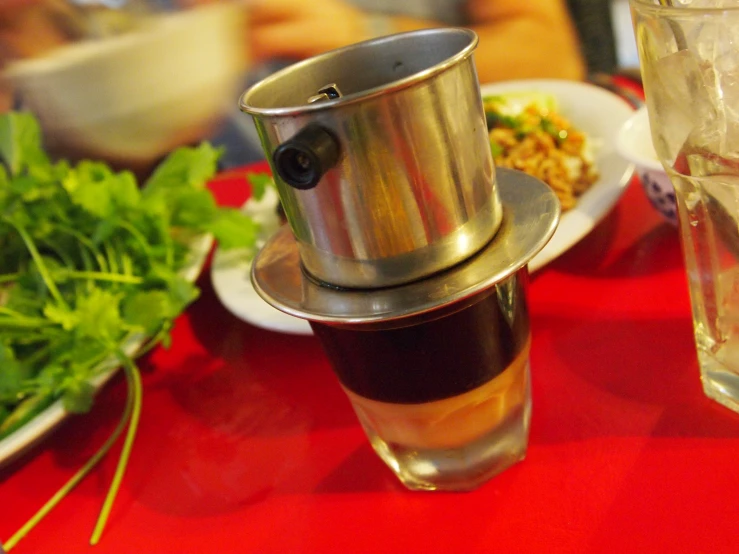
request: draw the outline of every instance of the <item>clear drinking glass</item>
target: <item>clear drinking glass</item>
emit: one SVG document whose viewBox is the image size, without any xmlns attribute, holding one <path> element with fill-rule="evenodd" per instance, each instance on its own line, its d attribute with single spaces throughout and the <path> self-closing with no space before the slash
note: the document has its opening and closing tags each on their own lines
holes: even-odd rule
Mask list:
<svg viewBox="0 0 739 554">
<path fill-rule="evenodd" d="M 739 413 L 739 39 L 739 5 L 733 0 L 630 0 L 653 141 L 658 155 L 675 188 L 679 217 L 680 231 L 690 292 L 695 339 L 704 391 L 711 398 Z"/>
<path fill-rule="evenodd" d="M 415 490 L 442 490 L 461 491 L 474 489 L 525 457 L 528 442 L 531 402 L 529 367 L 530 329 L 525 295 L 528 275 L 525 267 L 515 274 L 485 291 L 433 313 L 379 324 L 326 324 L 312 321 L 311 326 L 320 340 L 373 448 L 406 487 Z"/>
</svg>

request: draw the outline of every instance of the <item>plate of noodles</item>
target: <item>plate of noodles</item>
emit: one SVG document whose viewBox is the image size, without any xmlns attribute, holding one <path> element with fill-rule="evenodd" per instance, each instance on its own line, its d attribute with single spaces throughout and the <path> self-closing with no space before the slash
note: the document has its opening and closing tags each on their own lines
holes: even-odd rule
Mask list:
<svg viewBox="0 0 739 554">
<path fill-rule="evenodd" d="M 559 256 L 588 234 L 613 208 L 623 193 L 634 171 L 633 165 L 619 155 L 616 148 L 616 138 L 622 125 L 633 114 L 634 108 L 618 95 L 598 86 L 582 82 L 558 80 L 520 80 L 483 85 L 481 89 L 490 138 L 491 149 L 497 167 L 509 167 L 530 173 L 550 185 L 560 200 L 563 212 L 559 225 L 552 239 L 529 264 L 530 271 L 535 271 Z"/>
</svg>

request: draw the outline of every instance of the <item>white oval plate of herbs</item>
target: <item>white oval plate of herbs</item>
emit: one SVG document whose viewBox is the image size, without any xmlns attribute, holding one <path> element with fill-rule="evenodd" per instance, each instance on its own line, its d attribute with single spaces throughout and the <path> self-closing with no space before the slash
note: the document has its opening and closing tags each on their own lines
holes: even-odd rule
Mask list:
<svg viewBox="0 0 739 554">
<path fill-rule="evenodd" d="M 57 400 L 30 420 L 24 425 L 9 435 L 0 440 L 0 467 L 11 462 L 57 427 L 70 413 L 63 407 L 62 400 Z M 192 242 L 187 262 L 181 273 L 188 280 L 193 282 L 197 279 L 201 272 L 213 243 L 213 237 L 209 235 L 202 235 Z M 113 358 L 102 363 L 98 369 L 99 374 L 92 382 L 93 387 L 98 390 L 104 386 L 117 372 L 120 368 L 117 359 Z M 145 341 L 147 337 L 135 336 L 128 339 L 123 346 L 123 352 L 132 357 Z"/>
<path fill-rule="evenodd" d="M 211 277 L 215 292 L 222 304 L 234 315 L 244 321 L 260 328 L 289 334 L 310 335 L 312 331 L 307 321 L 284 313 L 271 306 L 258 295 L 252 286 L 250 277 L 251 265 L 251 252 L 236 249 L 228 250 L 216 249 L 211 266 Z M 277 231 L 281 223 L 276 211 L 278 196 L 274 187 L 268 187 L 260 201 L 249 199 L 241 209 L 260 225 L 260 238 L 256 246 L 261 247 L 266 239 Z"/>
</svg>

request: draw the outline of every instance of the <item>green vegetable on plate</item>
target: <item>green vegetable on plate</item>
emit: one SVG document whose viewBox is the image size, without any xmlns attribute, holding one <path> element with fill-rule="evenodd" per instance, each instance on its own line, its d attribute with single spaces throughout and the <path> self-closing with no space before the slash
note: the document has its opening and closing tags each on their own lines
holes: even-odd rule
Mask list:
<svg viewBox="0 0 739 554">
<path fill-rule="evenodd" d="M 102 448 L 25 527 L 4 544 L 6 551 L 16 544 L 103 456 L 126 427 L 127 432 L 118 467 L 90 543 L 97 543 L 121 480 L 135 434 L 141 403 L 140 377 L 134 359 L 159 343 L 167 345 L 173 321 L 200 294 L 195 284 L 182 275 L 191 260 L 193 241 L 211 235 L 224 247 L 255 248 L 258 225 L 238 210 L 218 207 L 206 183 L 215 173 L 221 151 L 207 143 L 173 151 L 141 186 L 130 171 L 114 172 L 103 162 L 83 161 L 75 165 L 65 161 L 51 161 L 44 151 L 39 124 L 30 113 L 12 112 L 0 116 L 0 347 L 0 439 L 17 430 L 59 398 L 68 412 L 88 412 L 94 400 L 94 379 L 120 365 L 124 370 L 130 394 L 122 421 Z M 263 191 L 264 183 L 256 182 L 252 193 L 258 197 Z"/>
<path fill-rule="evenodd" d="M 512 92 L 504 95 L 491 95 L 483 98 L 487 126 L 489 131 L 498 126 L 506 127 L 515 131 L 519 140 L 538 129 L 552 136 L 557 142 L 561 142 L 566 136 L 563 131 L 547 114 L 557 111 L 557 100 L 554 95 L 535 91 Z M 539 114 L 539 121 L 532 123 L 531 118 L 523 115 L 526 110 L 533 110 Z M 494 157 L 502 153 L 502 147 L 491 141 L 491 146 Z"/>
</svg>

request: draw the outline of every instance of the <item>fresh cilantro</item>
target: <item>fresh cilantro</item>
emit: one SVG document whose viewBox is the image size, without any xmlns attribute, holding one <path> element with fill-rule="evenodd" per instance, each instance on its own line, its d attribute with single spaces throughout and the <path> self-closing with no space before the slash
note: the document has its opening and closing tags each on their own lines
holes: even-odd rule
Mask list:
<svg viewBox="0 0 739 554">
<path fill-rule="evenodd" d="M 550 118 L 546 117 L 542 117 L 540 123 L 542 131 L 550 135 L 555 141 L 558 145 L 562 142 L 562 138 L 561 133 L 562 129 L 555 124 Z"/>
<path fill-rule="evenodd" d="M 269 186 L 274 186 L 274 182 L 272 176 L 266 173 L 252 173 L 247 176 L 248 181 L 250 184 L 252 197 L 256 200 L 261 200 L 264 194 Z"/>
<path fill-rule="evenodd" d="M 156 169 L 141 188 L 131 172 L 116 172 L 100 161 L 83 161 L 76 164 L 51 160 L 43 150 L 41 133 L 36 119 L 29 113 L 12 112 L 0 115 L 0 355 L 0 439 L 18 429 L 53 402 L 61 399 L 67 411 L 87 412 L 94 401 L 93 379 L 113 363 L 122 365 L 129 388 L 129 400 L 121 423 L 108 441 L 44 508 L 4 545 L 7 550 L 23 537 L 59 500 L 89 472 L 126 428 L 126 436 L 118 467 L 93 534 L 92 543 L 99 539 L 125 468 L 135 434 L 141 402 L 141 383 L 134 360 L 122 347 L 137 339 L 146 341 L 137 354 L 158 344 L 168 345 L 173 320 L 200 295 L 196 285 L 182 277 L 193 238 L 210 232 L 223 247 L 254 248 L 258 230 L 251 218 L 236 210 L 219 208 L 205 184 L 214 174 L 222 151 L 208 144 L 175 150 Z"/>
<path fill-rule="evenodd" d="M 250 219 L 248 223 L 244 222 L 243 212 L 235 209 L 222 209 L 219 213 L 218 217 L 213 220 L 208 228 L 213 234 L 223 237 L 219 243 L 227 248 L 233 248 L 244 247 L 245 243 L 255 245 L 259 229 L 258 225 Z"/>
<path fill-rule="evenodd" d="M 40 126 L 32 114 L 21 112 L 9 112 L 0 119 L 0 155 L 11 174 L 18 174 L 25 170 L 31 173 L 46 171 L 48 164 L 48 160 L 41 145 L 41 135 Z"/>
<path fill-rule="evenodd" d="M 490 142 L 491 153 L 494 159 L 504 153 L 504 149 L 503 146 L 491 139 Z"/>
</svg>

